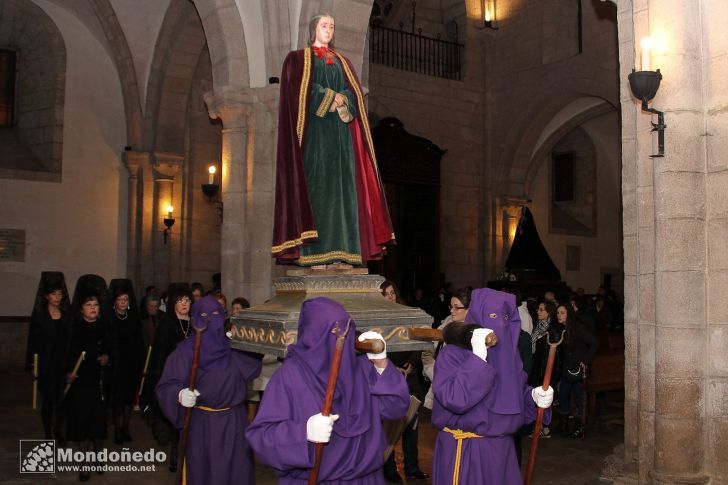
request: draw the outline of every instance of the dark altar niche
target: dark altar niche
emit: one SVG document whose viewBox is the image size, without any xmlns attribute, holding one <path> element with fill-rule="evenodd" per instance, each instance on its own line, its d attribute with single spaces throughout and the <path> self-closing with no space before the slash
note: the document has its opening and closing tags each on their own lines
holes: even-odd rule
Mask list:
<svg viewBox="0 0 728 485">
<path fill-rule="evenodd" d="M 488 287 L 499 290 L 504 289 L 509 290 L 518 289 L 524 297 L 531 296 L 541 298 L 546 291 L 554 291 L 559 301 L 567 301 L 571 290 L 561 279 L 561 275 L 544 246 L 540 238 L 531 212 L 527 207 L 523 207 L 521 216 L 505 267 L 505 272 L 516 276 L 516 280 L 496 280 L 488 282 Z"/>
</svg>

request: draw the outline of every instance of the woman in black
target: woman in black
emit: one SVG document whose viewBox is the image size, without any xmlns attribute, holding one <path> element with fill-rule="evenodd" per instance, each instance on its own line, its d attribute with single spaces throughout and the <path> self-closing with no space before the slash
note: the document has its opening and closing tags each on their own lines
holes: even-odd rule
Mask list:
<svg viewBox="0 0 728 485">
<path fill-rule="evenodd" d="M 583 428 L 581 419 L 582 413 L 582 382 L 585 377 L 587 368 L 595 356 L 599 347 L 599 343 L 595 336 L 583 326 L 569 305 L 559 305 L 557 309 L 557 320 L 566 330 L 561 348 L 562 356 L 562 368 L 559 389 L 559 413 L 562 417 L 559 431 L 563 432 L 570 437 L 577 438 L 583 436 Z M 571 412 L 571 394 L 575 396 L 576 411 L 573 415 Z M 575 424 L 572 428 L 571 423 Z"/>
<path fill-rule="evenodd" d="M 100 312 L 99 297 L 92 293 L 79 298 L 80 310 L 73 324 L 66 363 L 67 378 L 70 388 L 66 397 L 67 427 L 67 440 L 77 442 L 78 451 L 100 451 L 107 434 L 106 418 L 108 397 L 110 341 L 107 325 L 99 318 Z M 87 481 L 90 475 L 88 469 L 82 468 L 79 476 L 81 481 Z M 73 370 L 80 356 L 84 351 L 85 355 L 74 376 Z"/>
<path fill-rule="evenodd" d="M 111 281 L 109 293 L 112 299 L 107 306 L 109 315 L 107 319 L 111 324 L 111 329 L 113 341 L 113 374 L 112 397 L 114 428 L 114 442 L 118 444 L 132 440 L 129 430 L 129 422 L 132 406 L 141 381 L 141 377 L 145 357 L 141 323 L 136 305 L 132 306 L 135 301 L 133 289 L 130 279 L 116 279 Z"/>
<path fill-rule="evenodd" d="M 542 301 L 539 305 L 537 311 L 537 322 L 531 335 L 533 358 L 532 367 L 528 377 L 528 384 L 533 387 L 542 386 L 546 371 L 549 351 L 548 338 L 555 342 L 560 338 L 561 330 L 560 326 L 556 320 L 556 307 L 554 303 L 550 301 Z M 556 358 L 549 385 L 555 389 L 560 376 L 559 364 L 561 351 L 557 350 Z M 547 426 L 543 426 L 540 433 L 540 438 L 550 438 L 550 428 Z"/>
<path fill-rule="evenodd" d="M 175 349 L 178 343 L 187 338 L 194 335 L 194 330 L 191 326 L 190 317 L 190 310 L 192 302 L 192 296 L 189 285 L 185 283 L 172 283 L 167 292 L 166 314 L 159 322 L 155 335 L 151 359 L 144 391 L 146 401 L 154 418 L 153 433 L 161 447 L 170 441 L 169 470 L 175 473 L 177 466 L 177 455 L 178 431 L 160 412 L 154 391 L 161 375 L 167 358 Z"/>
<path fill-rule="evenodd" d="M 31 318 L 29 333 L 29 348 L 31 356 L 37 353 L 39 390 L 41 398 L 41 416 L 45 439 L 56 439 L 61 446 L 65 442 L 62 430 L 63 423 L 61 406 L 63 389 L 65 384 L 64 361 L 70 324 L 70 301 L 63 274 L 58 272 L 43 272 L 40 281 Z"/>
</svg>

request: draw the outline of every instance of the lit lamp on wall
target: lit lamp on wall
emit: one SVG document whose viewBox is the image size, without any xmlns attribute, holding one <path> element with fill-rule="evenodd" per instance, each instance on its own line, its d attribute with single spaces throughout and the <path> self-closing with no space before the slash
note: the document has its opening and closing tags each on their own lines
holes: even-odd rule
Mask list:
<svg viewBox="0 0 728 485">
<path fill-rule="evenodd" d="M 202 184 L 202 190 L 205 195 L 211 200 L 219 191 L 219 184 L 215 183 L 215 177 L 216 169 L 215 165 L 210 165 L 208 168 L 208 184 Z"/>
<path fill-rule="evenodd" d="M 167 213 L 167 217 L 163 220 L 166 227 L 163 233 L 163 239 L 165 246 L 167 243 L 169 231 L 174 224 L 175 220 L 173 216 L 173 205 L 167 205 L 166 209 Z"/>
<path fill-rule="evenodd" d="M 481 29 L 488 28 L 494 30 L 498 30 L 498 27 L 494 26 L 495 20 L 495 0 L 480 0 L 481 21 L 482 23 Z"/>
<path fill-rule="evenodd" d="M 666 127 L 664 120 L 664 113 L 653 108 L 649 108 L 648 104 L 655 96 L 659 88 L 662 77 L 659 68 L 655 71 L 650 70 L 650 52 L 652 45 L 652 41 L 650 37 L 645 37 L 640 41 L 641 49 L 641 70 L 637 71 L 633 70 L 628 77 L 629 83 L 633 95 L 641 101 L 641 110 L 658 115 L 658 123 L 652 123 L 652 131 L 658 131 L 658 153 L 650 156 L 653 158 L 664 157 L 664 131 Z"/>
</svg>

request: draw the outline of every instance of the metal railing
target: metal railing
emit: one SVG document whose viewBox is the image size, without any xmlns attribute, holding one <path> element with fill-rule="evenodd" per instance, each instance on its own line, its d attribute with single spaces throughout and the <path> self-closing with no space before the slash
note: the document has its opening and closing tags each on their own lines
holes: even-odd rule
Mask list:
<svg viewBox="0 0 728 485">
<path fill-rule="evenodd" d="M 464 45 L 439 39 L 388 28 L 371 26 L 369 35 L 370 61 L 379 64 L 395 68 L 448 79 L 462 80 L 462 62 Z"/>
</svg>

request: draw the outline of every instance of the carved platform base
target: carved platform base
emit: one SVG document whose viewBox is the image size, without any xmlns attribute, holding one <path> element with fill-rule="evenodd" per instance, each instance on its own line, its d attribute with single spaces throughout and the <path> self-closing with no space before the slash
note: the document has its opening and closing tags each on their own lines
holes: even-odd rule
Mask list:
<svg viewBox="0 0 728 485">
<path fill-rule="evenodd" d="M 242 350 L 285 357 L 288 345 L 295 343 L 301 303 L 309 298 L 328 297 L 340 303 L 356 323 L 358 331 L 376 330 L 385 337 L 388 352 L 432 349 L 432 342 L 411 341 L 407 335 L 407 327 L 431 327 L 433 318 L 422 310 L 388 302 L 382 296 L 379 287 L 384 280 L 380 275 L 358 274 L 358 268 L 342 271 L 316 270 L 301 270 L 301 274 L 287 276 L 274 279 L 276 294 L 274 298 L 261 305 L 244 310 L 240 315 L 232 317 L 233 347 Z"/>
</svg>

